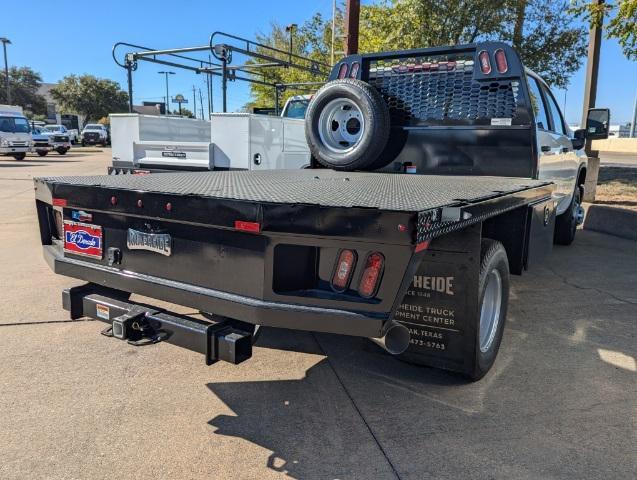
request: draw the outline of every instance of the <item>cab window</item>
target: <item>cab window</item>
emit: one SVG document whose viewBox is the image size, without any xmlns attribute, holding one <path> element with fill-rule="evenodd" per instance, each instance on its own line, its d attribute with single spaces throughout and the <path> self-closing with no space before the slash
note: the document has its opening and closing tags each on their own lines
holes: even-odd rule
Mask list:
<svg viewBox="0 0 637 480">
<path fill-rule="evenodd" d="M 548 89 L 543 89 L 547 100 L 550 113 L 552 121 L 552 131 L 562 135 L 565 134 L 562 116 L 558 106 L 554 99 L 552 95 Z"/>
<path fill-rule="evenodd" d="M 528 81 L 532 107 L 534 112 L 537 128 L 545 130 L 549 130 L 549 124 L 545 106 L 538 82 L 534 77 L 529 76 Z"/>
<path fill-rule="evenodd" d="M 294 100 L 289 102 L 286 110 L 283 116 L 289 118 L 294 118 L 301 119 L 305 118 L 306 111 L 309 104 L 309 100 L 304 99 L 302 100 Z"/>
</svg>

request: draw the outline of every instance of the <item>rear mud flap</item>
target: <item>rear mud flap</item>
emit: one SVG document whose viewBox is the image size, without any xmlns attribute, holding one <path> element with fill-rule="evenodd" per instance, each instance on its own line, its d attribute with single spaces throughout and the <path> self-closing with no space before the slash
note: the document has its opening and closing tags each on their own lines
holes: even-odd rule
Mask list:
<svg viewBox="0 0 637 480">
<path fill-rule="evenodd" d="M 398 357 L 410 363 L 435 367 L 471 375 L 475 369 L 477 360 L 475 339 L 479 321 L 478 308 L 478 291 L 480 263 L 480 241 L 481 237 L 480 224 L 434 240 L 426 252 L 407 292 L 393 318 L 408 328 L 411 334 L 410 345 L 406 352 Z"/>
</svg>

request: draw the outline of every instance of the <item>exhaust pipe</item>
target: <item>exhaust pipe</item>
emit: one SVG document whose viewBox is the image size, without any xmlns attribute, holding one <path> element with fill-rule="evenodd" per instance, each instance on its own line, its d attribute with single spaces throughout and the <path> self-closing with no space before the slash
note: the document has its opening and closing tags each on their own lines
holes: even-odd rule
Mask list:
<svg viewBox="0 0 637 480">
<path fill-rule="evenodd" d="M 409 345 L 411 336 L 408 328 L 391 319 L 386 325 L 383 336 L 378 338 L 370 337 L 372 341 L 384 349 L 389 353 L 393 355 L 398 355 L 404 353 L 407 349 Z"/>
</svg>

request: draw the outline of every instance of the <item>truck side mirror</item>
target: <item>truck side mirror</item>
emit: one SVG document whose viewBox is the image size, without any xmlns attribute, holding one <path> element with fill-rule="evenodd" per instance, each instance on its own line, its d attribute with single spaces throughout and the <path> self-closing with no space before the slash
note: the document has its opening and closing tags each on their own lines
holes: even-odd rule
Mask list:
<svg viewBox="0 0 637 480">
<path fill-rule="evenodd" d="M 578 129 L 573 132 L 574 136 L 572 140 L 571 140 L 573 147 L 574 150 L 579 150 L 583 148 L 584 148 L 586 140 L 587 135 L 586 133 L 586 129 Z"/>
<path fill-rule="evenodd" d="M 593 108 L 588 111 L 586 126 L 586 138 L 592 140 L 608 138 L 609 133 L 610 111 L 606 108 Z"/>
</svg>

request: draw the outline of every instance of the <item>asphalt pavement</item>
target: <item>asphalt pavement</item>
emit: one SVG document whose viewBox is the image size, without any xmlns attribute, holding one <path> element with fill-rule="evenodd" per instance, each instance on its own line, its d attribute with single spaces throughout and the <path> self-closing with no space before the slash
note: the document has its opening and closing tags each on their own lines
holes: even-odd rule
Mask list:
<svg viewBox="0 0 637 480">
<path fill-rule="evenodd" d="M 90 320 L 70 321 L 61 306 L 61 289 L 79 282 L 52 274 L 41 256 L 32 189 L 32 176 L 104 173 L 111 153 L 70 153 L 65 156 L 29 157 L 23 162 L 0 158 L 0 421 L 0 479 L 94 479 L 131 478 L 166 479 L 351 479 L 498 478 L 549 479 L 637 478 L 637 243 L 588 231 L 580 231 L 573 247 L 557 247 L 544 265 L 513 280 L 508 321 L 499 357 L 493 370 L 480 382 L 470 383 L 451 373 L 403 364 L 363 339 L 266 328 L 256 345 L 252 359 L 238 366 L 220 363 L 207 367 L 200 355 L 166 344 L 138 348 L 99 334 L 105 324 Z"/>
<path fill-rule="evenodd" d="M 616 167 L 633 168 L 637 168 L 637 153 L 605 152 L 601 151 L 599 152 L 600 162 L 601 167 Z"/>
</svg>

